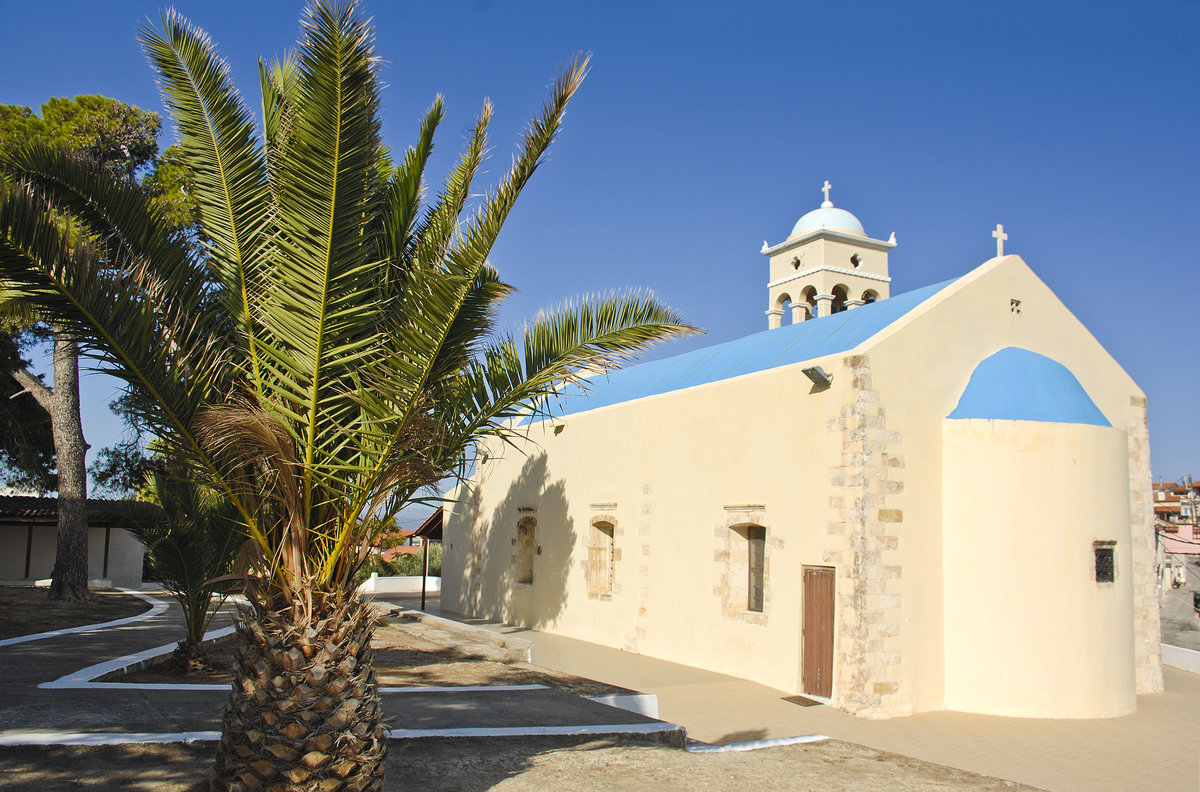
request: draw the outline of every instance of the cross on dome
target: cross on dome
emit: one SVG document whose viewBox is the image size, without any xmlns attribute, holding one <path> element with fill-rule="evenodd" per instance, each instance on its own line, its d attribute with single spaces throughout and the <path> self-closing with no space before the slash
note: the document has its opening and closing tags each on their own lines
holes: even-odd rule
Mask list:
<svg viewBox="0 0 1200 792">
<path fill-rule="evenodd" d="M 832 207 L 833 205 L 829 197 L 829 193 L 831 189 L 831 185 L 829 181 L 825 180 L 822 190 L 824 194 L 824 202 L 820 205 L 824 208 Z"/>
<path fill-rule="evenodd" d="M 1002 224 L 997 224 L 995 231 L 993 231 L 992 235 L 997 241 L 997 257 L 1000 257 L 1004 255 L 1004 242 L 1009 236 L 1004 232 L 1004 228 Z"/>
</svg>

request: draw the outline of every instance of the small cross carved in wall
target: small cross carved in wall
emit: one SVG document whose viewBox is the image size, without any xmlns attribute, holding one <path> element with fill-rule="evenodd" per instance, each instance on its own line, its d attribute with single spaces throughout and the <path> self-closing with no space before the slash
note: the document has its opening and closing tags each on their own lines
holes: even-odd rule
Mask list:
<svg viewBox="0 0 1200 792">
<path fill-rule="evenodd" d="M 1010 311 L 1016 314 L 1021 314 L 1021 300 L 1014 298 L 1010 298 Z"/>
</svg>

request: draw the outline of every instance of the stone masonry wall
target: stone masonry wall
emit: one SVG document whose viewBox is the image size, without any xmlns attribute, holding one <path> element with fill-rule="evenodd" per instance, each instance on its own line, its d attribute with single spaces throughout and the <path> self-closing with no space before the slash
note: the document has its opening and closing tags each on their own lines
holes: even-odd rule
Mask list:
<svg viewBox="0 0 1200 792">
<path fill-rule="evenodd" d="M 1156 551 L 1146 398 L 1135 396 L 1131 398 L 1132 420 L 1128 431 L 1132 551 L 1136 678 L 1137 693 L 1163 692 L 1159 612 L 1157 592 Z"/>
<path fill-rule="evenodd" d="M 829 548 L 823 561 L 836 567 L 837 617 L 837 643 L 835 649 L 835 705 L 863 718 L 884 718 L 912 714 L 911 697 L 900 686 L 903 657 L 899 648 L 902 623 L 901 566 L 897 558 L 904 517 L 893 501 L 903 490 L 904 457 L 899 453 L 903 437 L 887 428 L 885 411 L 873 386 L 868 355 L 846 357 L 844 364 L 851 378 L 852 396 L 837 419 L 830 422 L 826 430 L 841 435 L 842 449 L 840 463 L 830 468 L 832 491 L 829 506 L 833 519 L 828 523 Z"/>
</svg>

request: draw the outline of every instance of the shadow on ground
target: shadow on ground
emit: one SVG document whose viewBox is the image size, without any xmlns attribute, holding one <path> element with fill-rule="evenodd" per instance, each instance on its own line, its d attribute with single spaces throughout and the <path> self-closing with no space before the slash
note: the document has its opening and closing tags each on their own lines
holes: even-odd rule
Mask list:
<svg viewBox="0 0 1200 792">
<path fill-rule="evenodd" d="M 518 739 L 391 741 L 385 791 L 418 790 L 425 792 L 586 792 L 609 789 L 624 792 L 720 792 L 749 789 L 759 792 L 859 792 L 878 789 L 893 792 L 1037 792 L 1033 788 L 835 740 L 759 751 L 697 754 L 655 746 L 625 746 L 605 740 L 571 741 L 556 738 Z M 68 790 L 128 790 L 136 792 L 201 792 L 211 765 L 214 743 L 185 745 L 15 749 L 0 747 L 0 789 L 64 792 Z"/>
<path fill-rule="evenodd" d="M 73 792 L 79 790 L 142 792 L 204 792 L 215 755 L 216 743 L 202 743 L 155 745 L 0 747 L 0 791 Z M 390 741 L 386 790 L 457 790 L 461 792 L 480 792 L 527 771 L 538 754 L 563 750 L 591 750 L 615 747 L 618 743 L 610 740 L 549 738 L 541 739 L 488 740 L 483 751 L 478 744 L 463 740 Z"/>
<path fill-rule="evenodd" d="M 214 760 L 216 743 L 193 743 L 168 745 L 62 746 L 24 746 L 0 748 L 0 790 L 19 792 L 34 790 L 40 792 L 97 791 L 123 790 L 127 792 L 190 792 L 201 789 Z"/>
</svg>

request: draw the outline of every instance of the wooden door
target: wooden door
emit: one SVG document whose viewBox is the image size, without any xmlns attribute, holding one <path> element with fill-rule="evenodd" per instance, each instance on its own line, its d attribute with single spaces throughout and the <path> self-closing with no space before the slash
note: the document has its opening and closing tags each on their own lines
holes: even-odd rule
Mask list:
<svg viewBox="0 0 1200 792">
<path fill-rule="evenodd" d="M 831 697 L 832 690 L 834 646 L 835 582 L 834 569 L 826 567 L 803 567 L 802 677 L 803 692 L 824 697 Z"/>
</svg>

